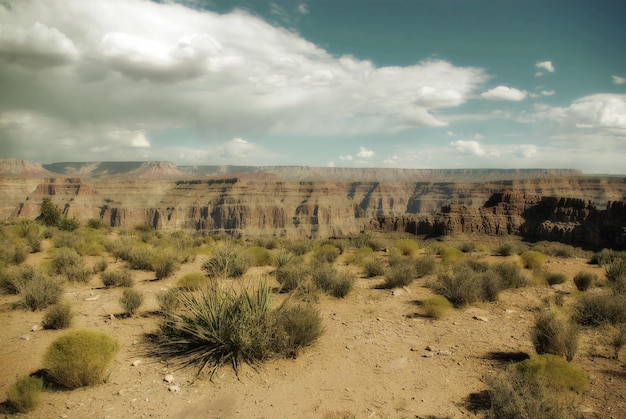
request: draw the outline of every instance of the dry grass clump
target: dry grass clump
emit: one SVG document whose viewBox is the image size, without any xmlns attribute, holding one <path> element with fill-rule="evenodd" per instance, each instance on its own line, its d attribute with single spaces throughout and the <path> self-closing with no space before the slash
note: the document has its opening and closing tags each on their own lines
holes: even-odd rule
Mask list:
<svg viewBox="0 0 626 419">
<path fill-rule="evenodd" d="M 87 268 L 83 259 L 74 249 L 63 247 L 55 251 L 50 260 L 50 269 L 53 274 L 64 276 L 69 282 L 80 282 L 85 283 L 89 281 L 93 272 Z"/>
<path fill-rule="evenodd" d="M 395 242 L 394 247 L 398 249 L 402 255 L 407 256 L 412 256 L 419 251 L 419 244 L 415 240 L 409 239 L 400 239 Z"/>
<path fill-rule="evenodd" d="M 44 329 L 51 329 L 56 330 L 68 328 L 70 327 L 74 316 L 69 302 L 62 302 L 49 307 L 44 315 L 42 323 Z"/>
<path fill-rule="evenodd" d="M 415 265 L 413 259 L 409 258 L 404 258 L 394 261 L 393 263 L 386 271 L 383 287 L 389 289 L 401 287 L 409 285 L 416 277 L 415 270 Z"/>
<path fill-rule="evenodd" d="M 31 248 L 27 242 L 23 239 L 15 238 L 11 238 L 5 243 L 0 244 L 0 263 L 4 263 L 6 265 L 18 265 L 24 262 L 31 250 Z"/>
<path fill-rule="evenodd" d="M 157 301 L 159 305 L 159 311 L 163 314 L 174 312 L 180 307 L 180 299 L 181 289 L 173 288 L 168 290 L 158 292 L 156 296 L 157 296 Z"/>
<path fill-rule="evenodd" d="M 271 253 L 269 252 L 267 248 L 259 246 L 253 246 L 246 249 L 246 251 L 250 256 L 252 262 L 252 266 L 267 266 L 272 264 L 273 262 Z"/>
<path fill-rule="evenodd" d="M 309 267 L 302 263 L 291 263 L 278 268 L 275 272 L 276 278 L 281 286 L 280 291 L 283 292 L 290 292 L 299 288 L 309 281 L 311 273 Z"/>
<path fill-rule="evenodd" d="M 32 311 L 42 310 L 58 302 L 63 292 L 63 284 L 57 278 L 51 277 L 39 271 L 35 271 L 33 277 L 19 284 L 19 292 L 22 304 Z"/>
<path fill-rule="evenodd" d="M 110 367 L 119 349 L 118 341 L 103 332 L 88 330 L 75 330 L 69 332 L 53 341 L 44 354 L 43 364 L 47 372 L 58 384 L 71 389 L 99 384 L 105 381 L 109 374 Z"/>
<path fill-rule="evenodd" d="M 626 252 L 622 252 L 609 249 L 602 249 L 602 250 L 593 254 L 590 259 L 590 264 L 596 264 L 600 266 L 604 266 L 609 264 L 619 259 L 626 259 Z"/>
<path fill-rule="evenodd" d="M 363 262 L 363 266 L 365 274 L 368 278 L 385 275 L 385 268 L 382 262 L 375 257 L 371 257 Z"/>
<path fill-rule="evenodd" d="M 483 300 L 483 294 L 481 277 L 466 264 L 458 264 L 447 270 L 440 273 L 432 285 L 434 292 L 447 298 L 453 305 L 457 307 Z"/>
<path fill-rule="evenodd" d="M 309 239 L 296 239 L 294 240 L 290 240 L 285 242 L 284 244 L 287 250 L 288 250 L 292 253 L 297 256 L 302 256 L 309 252 L 313 249 L 313 242 Z"/>
<path fill-rule="evenodd" d="M 626 259 L 618 258 L 605 265 L 605 274 L 608 281 L 612 283 L 616 283 L 623 280 L 626 280 Z"/>
<path fill-rule="evenodd" d="M 580 291 L 585 291 L 593 286 L 597 279 L 596 275 L 587 272 L 581 271 L 574 276 L 573 281 L 576 287 Z"/>
<path fill-rule="evenodd" d="M 567 278 L 565 274 L 558 272 L 545 272 L 543 276 L 544 276 L 546 283 L 551 286 L 565 283 L 567 280 Z"/>
<path fill-rule="evenodd" d="M 240 277 L 249 269 L 252 264 L 252 259 L 246 252 L 242 252 L 236 245 L 227 244 L 225 245 L 215 246 L 208 260 L 201 266 L 209 278 L 217 278 Z"/>
<path fill-rule="evenodd" d="M 541 253 L 537 251 L 529 250 L 524 252 L 520 255 L 524 268 L 529 269 L 535 269 L 540 268 L 544 264 L 545 260 L 545 256 Z"/>
<path fill-rule="evenodd" d="M 574 307 L 574 317 L 579 324 L 587 326 L 601 326 L 607 324 L 617 324 L 626 322 L 626 295 L 622 294 L 617 294 L 600 291 L 586 293 L 582 295 Z"/>
<path fill-rule="evenodd" d="M 40 401 L 41 395 L 43 388 L 43 381 L 41 378 L 29 376 L 23 376 L 18 378 L 18 380 L 8 388 L 7 395 L 7 402 L 17 413 L 28 413 L 36 408 Z"/>
<path fill-rule="evenodd" d="M 40 274 L 35 268 L 29 265 L 21 265 L 19 266 L 9 266 L 0 270 L 0 289 L 7 294 L 19 294 L 21 285 L 26 282 L 30 281 L 34 277 Z"/>
<path fill-rule="evenodd" d="M 541 241 L 536 243 L 532 246 L 532 250 L 537 251 L 546 255 L 553 256 L 561 258 L 571 258 L 575 256 L 581 252 L 576 248 L 570 245 L 565 244 L 556 242 L 545 241 Z"/>
<path fill-rule="evenodd" d="M 197 290 L 204 286 L 207 286 L 208 282 L 207 277 L 203 273 L 199 272 L 194 272 L 186 274 L 177 281 L 178 286 L 183 290 L 188 291 L 192 291 Z"/>
<path fill-rule="evenodd" d="M 436 258 L 430 255 L 426 255 L 420 257 L 416 259 L 415 264 L 415 273 L 417 278 L 421 278 L 432 274 L 436 271 L 437 265 Z"/>
<path fill-rule="evenodd" d="M 273 264 L 278 268 L 280 268 L 289 264 L 297 257 L 285 249 L 281 249 L 275 256 L 273 259 Z"/>
<path fill-rule="evenodd" d="M 519 246 L 511 241 L 504 241 L 499 244 L 495 248 L 493 253 L 497 256 L 504 256 L 502 257 L 512 256 L 518 254 L 519 250 Z"/>
<path fill-rule="evenodd" d="M 339 256 L 341 252 L 339 248 L 332 244 L 327 243 L 322 245 L 315 250 L 313 257 L 315 261 L 322 262 L 331 263 L 335 261 Z"/>
<path fill-rule="evenodd" d="M 118 299 L 120 304 L 128 316 L 132 316 L 136 313 L 139 308 L 143 303 L 144 297 L 142 293 L 132 288 L 127 288 L 123 290 L 122 296 Z"/>
<path fill-rule="evenodd" d="M 179 363 L 183 366 L 197 368 L 199 374 L 208 369 L 212 376 L 222 365 L 231 364 L 236 373 L 241 362 L 245 362 L 253 365 L 276 357 L 296 357 L 300 349 L 314 343 L 323 331 L 320 314 L 313 306 L 294 304 L 289 298 L 276 307 L 271 304 L 271 290 L 267 283 L 263 282 L 252 290 L 244 286 L 238 291 L 217 286 L 204 288 L 197 293 L 182 292 L 180 300 L 183 307 L 180 311 L 166 313 L 165 326 L 162 330 L 158 345 L 153 354 Z"/>
<path fill-rule="evenodd" d="M 568 390 L 580 393 L 584 392 L 588 387 L 589 382 L 584 372 L 578 367 L 558 356 L 550 354 L 544 354 L 542 355 L 531 355 L 530 358 L 515 365 L 515 369 L 531 382 L 537 382 L 544 386 L 557 391 L 564 391 Z"/>
<path fill-rule="evenodd" d="M 108 288 L 113 287 L 132 287 L 133 283 L 132 272 L 125 268 L 119 268 L 114 270 L 102 272 L 100 276 L 102 282 L 104 286 Z"/>
<path fill-rule="evenodd" d="M 386 247 L 383 241 L 375 237 L 372 233 L 364 232 L 356 236 L 352 236 L 349 240 L 351 246 L 358 249 L 362 247 L 370 247 L 374 251 L 379 251 Z"/>
<path fill-rule="evenodd" d="M 520 288 L 528 285 L 529 281 L 519 265 L 514 262 L 500 262 L 491 266 L 492 270 L 497 273 L 500 279 L 501 287 L 503 289 L 511 289 Z"/>
<path fill-rule="evenodd" d="M 353 289 L 356 278 L 346 272 L 340 272 L 335 268 L 328 264 L 316 264 L 312 269 L 311 273 L 313 282 L 318 289 L 337 298 L 343 298 L 349 294 Z"/>
<path fill-rule="evenodd" d="M 451 247 L 447 247 L 441 251 L 441 257 L 442 263 L 450 265 L 462 262 L 465 258 L 465 254 L 460 250 L 456 248 Z"/>
<path fill-rule="evenodd" d="M 538 314 L 535 319 L 535 325 L 531 332 L 531 336 L 534 347 L 538 354 L 550 354 L 560 356 L 564 356 L 569 362 L 573 359 L 578 347 L 579 331 L 577 325 L 568 319 L 563 318 L 553 311 L 545 311 Z"/>
</svg>

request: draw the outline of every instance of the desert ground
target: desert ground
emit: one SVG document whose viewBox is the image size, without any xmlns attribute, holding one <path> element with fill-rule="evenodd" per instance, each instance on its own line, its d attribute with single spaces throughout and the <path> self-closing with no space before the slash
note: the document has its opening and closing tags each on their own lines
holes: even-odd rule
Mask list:
<svg viewBox="0 0 626 419">
<path fill-rule="evenodd" d="M 72 327 L 104 331 L 117 339 L 121 346 L 108 381 L 101 385 L 69 391 L 54 389 L 44 391 L 41 403 L 34 411 L 23 415 L 13 414 L 5 402 L 1 407 L 4 417 L 55 418 L 353 418 L 451 418 L 484 417 L 487 413 L 485 376 L 498 373 L 518 353 L 534 354 L 530 334 L 535 312 L 559 299 L 565 305 L 577 297 L 572 278 L 579 271 L 589 271 L 603 278 L 603 268 L 589 264 L 586 256 L 567 258 L 547 257 L 545 267 L 551 271 L 564 273 L 568 279 L 564 284 L 552 286 L 533 286 L 501 292 L 498 302 L 480 303 L 454 309 L 445 317 L 436 320 L 422 315 L 419 302 L 432 295 L 428 277 L 416 280 L 404 288 L 381 289 L 382 277 L 366 278 L 357 267 L 345 264 L 355 249 L 347 248 L 335 263 L 339 269 L 351 270 L 358 275 L 354 290 L 343 299 L 323 295 L 313 304 L 321 312 L 325 332 L 314 346 L 304 349 L 296 359 L 279 359 L 254 367 L 243 364 L 237 377 L 230 366 L 223 366 L 212 379 L 147 355 L 145 335 L 158 329 L 159 316 L 156 295 L 160 290 L 176 287 L 177 280 L 187 273 L 200 271 L 208 255 L 198 255 L 193 261 L 183 264 L 173 276 L 159 281 L 154 281 L 154 272 L 134 271 L 135 288 L 146 293 L 145 302 L 135 317 L 124 317 L 118 299 L 123 290 L 104 288 L 97 274 L 86 284 L 67 284 L 63 297 L 71 302 L 75 315 Z M 0 400 L 18 376 L 30 374 L 40 369 L 45 349 L 66 330 L 36 330 L 42 319 L 42 311 L 32 312 L 18 306 L 19 295 L 0 295 Z M 585 418 L 626 418 L 626 371 L 624 362 L 612 359 L 612 349 L 604 342 L 603 329 L 585 329 L 573 362 L 584 370 L 590 381 L 589 390 L 571 399 Z M 267 278 L 273 286 L 277 286 L 271 266 L 251 268 L 243 278 L 244 284 Z M 25 263 L 38 265 L 50 258 L 50 242 L 45 240 L 41 252 L 30 254 Z M 490 262 L 514 259 L 519 256 L 499 257 L 487 253 L 479 257 Z M 108 255 L 109 269 L 125 264 Z M 89 265 L 102 257 L 89 257 L 85 259 Z M 378 251 L 377 256 L 383 260 L 387 254 Z"/>
</svg>

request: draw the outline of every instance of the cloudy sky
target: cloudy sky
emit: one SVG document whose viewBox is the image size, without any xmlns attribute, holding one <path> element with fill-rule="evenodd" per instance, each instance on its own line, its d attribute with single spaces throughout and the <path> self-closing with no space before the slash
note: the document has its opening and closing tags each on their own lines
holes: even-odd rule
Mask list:
<svg viewBox="0 0 626 419">
<path fill-rule="evenodd" d="M 352 167 L 449 168 L 576 168 L 588 173 L 626 173 L 626 2 L 619 0 L 279 0 L 273 2 L 210 0 L 0 0 L 0 155 L 42 162 L 126 160 L 167 160 L 183 165 L 298 165 Z"/>
</svg>

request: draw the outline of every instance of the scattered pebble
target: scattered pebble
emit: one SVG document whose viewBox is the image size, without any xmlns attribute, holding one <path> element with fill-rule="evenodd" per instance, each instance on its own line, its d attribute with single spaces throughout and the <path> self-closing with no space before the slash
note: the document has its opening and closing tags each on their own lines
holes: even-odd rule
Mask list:
<svg viewBox="0 0 626 419">
<path fill-rule="evenodd" d="M 38 331 L 43 329 L 43 326 L 41 324 L 38 324 L 34 325 L 31 329 L 32 332 Z"/>
<path fill-rule="evenodd" d="M 168 374 L 164 377 L 163 381 L 167 382 L 168 383 L 172 383 L 174 380 L 174 376 L 172 374 Z"/>
<path fill-rule="evenodd" d="M 172 385 L 168 387 L 168 391 L 175 393 L 180 393 L 180 387 L 177 385 Z"/>
<path fill-rule="evenodd" d="M 488 322 L 488 319 L 487 318 L 475 315 L 474 317 L 473 315 L 473 319 L 485 322 Z"/>
<path fill-rule="evenodd" d="M 136 360 L 132 361 L 131 365 L 134 366 L 139 366 L 137 365 L 141 364 L 141 360 Z"/>
<path fill-rule="evenodd" d="M 90 297 L 86 297 L 85 300 L 86 301 L 94 301 L 98 299 L 99 299 L 100 295 L 99 294 L 95 294 L 97 295 L 94 295 Z"/>
<path fill-rule="evenodd" d="M 28 341 L 30 339 L 30 335 L 24 334 L 26 335 L 21 335 L 20 338 L 21 339 Z"/>
</svg>

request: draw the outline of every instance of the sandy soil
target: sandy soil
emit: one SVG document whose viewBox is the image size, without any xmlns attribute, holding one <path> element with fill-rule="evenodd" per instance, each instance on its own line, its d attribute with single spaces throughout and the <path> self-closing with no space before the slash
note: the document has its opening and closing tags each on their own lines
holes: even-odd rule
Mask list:
<svg viewBox="0 0 626 419">
<path fill-rule="evenodd" d="M 432 294 L 423 278 L 406 288 L 394 290 L 377 289 L 383 278 L 359 278 L 355 290 L 343 300 L 323 296 L 316 304 L 323 316 L 325 333 L 315 346 L 306 350 L 295 360 L 277 360 L 255 368 L 244 366 L 237 378 L 230 367 L 220 369 L 213 381 L 145 356 L 142 342 L 146 333 L 156 330 L 158 320 L 156 294 L 159 290 L 175 286 L 177 279 L 186 273 L 199 270 L 205 257 L 197 257 L 194 262 L 184 265 L 174 277 L 156 282 L 151 272 L 135 272 L 136 288 L 145 292 L 146 302 L 136 318 L 115 318 L 122 311 L 118 302 L 121 289 L 103 289 L 97 275 L 89 284 L 67 286 L 65 298 L 71 301 L 76 314 L 73 327 L 105 331 L 118 339 L 122 346 L 108 383 L 99 386 L 71 391 L 46 391 L 39 407 L 27 416 L 33 418 L 303 418 L 369 418 L 482 417 L 484 413 L 471 396 L 487 389 L 481 378 L 502 368 L 502 361 L 491 355 L 495 352 L 534 354 L 529 335 L 534 310 L 559 293 L 567 301 L 574 298 L 573 275 L 583 269 L 602 275 L 601 269 L 587 264 L 585 259 L 548 259 L 547 268 L 565 273 L 571 279 L 565 284 L 553 287 L 531 287 L 503 293 L 498 303 L 482 304 L 455 310 L 443 319 L 435 320 L 421 316 L 418 302 Z M 0 301 L 0 401 L 16 377 L 39 370 L 46 347 L 65 331 L 30 331 L 33 326 L 40 323 L 43 313 L 14 308 L 18 297 L 2 295 Z M 586 371 L 592 383 L 588 392 L 574 401 L 589 418 L 626 418 L 626 373 L 623 362 L 610 359 L 610 349 L 602 343 L 601 331 L 586 330 L 574 362 Z M 255 268 L 246 275 L 251 280 L 258 279 L 272 268 Z M 27 263 L 40 263 L 47 253 L 32 254 Z M 167 373 L 175 376 L 172 384 L 163 381 Z M 174 384 L 180 391 L 169 391 Z M 117 265 L 111 261 L 109 269 Z"/>
</svg>

